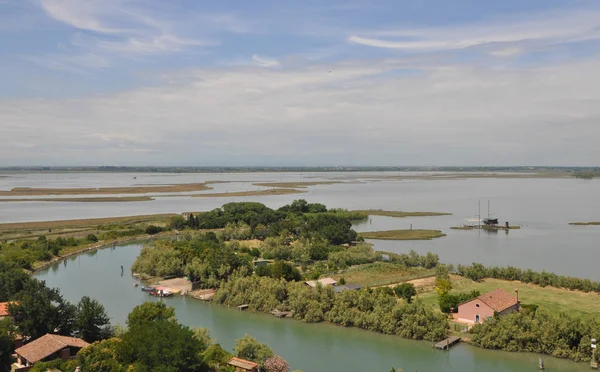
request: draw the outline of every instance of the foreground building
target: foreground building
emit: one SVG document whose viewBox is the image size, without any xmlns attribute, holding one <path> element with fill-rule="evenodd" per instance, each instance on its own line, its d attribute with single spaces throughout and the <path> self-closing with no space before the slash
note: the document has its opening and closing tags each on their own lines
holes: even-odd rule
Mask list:
<svg viewBox="0 0 600 372">
<path fill-rule="evenodd" d="M 458 305 L 458 313 L 454 315 L 454 320 L 458 322 L 470 324 L 477 324 L 490 319 L 496 314 L 503 315 L 511 313 L 519 310 L 518 290 L 514 296 L 500 288 Z"/>
<path fill-rule="evenodd" d="M 235 357 L 233 357 L 227 364 L 236 368 L 236 372 L 254 372 L 258 371 L 258 369 L 259 365 L 257 363 L 243 359 Z"/>
<path fill-rule="evenodd" d="M 29 370 L 36 363 L 41 361 L 44 362 L 51 361 L 59 358 L 66 361 L 72 358 L 83 348 L 90 345 L 82 339 L 70 337 L 51 334 L 47 334 L 15 350 L 17 357 L 17 362 L 13 364 L 13 370 L 17 372 L 24 372 Z"/>
</svg>

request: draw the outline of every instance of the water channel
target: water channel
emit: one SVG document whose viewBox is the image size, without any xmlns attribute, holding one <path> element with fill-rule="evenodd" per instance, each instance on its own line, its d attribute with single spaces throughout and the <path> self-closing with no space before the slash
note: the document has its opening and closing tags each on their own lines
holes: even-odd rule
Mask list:
<svg viewBox="0 0 600 372">
<path fill-rule="evenodd" d="M 163 300 L 169 305 L 175 307 L 178 321 L 192 327 L 204 327 L 209 329 L 213 337 L 226 349 L 231 350 L 237 338 L 249 334 L 270 345 L 276 353 L 285 357 L 293 368 L 308 372 L 388 371 L 393 367 L 407 371 L 452 371 L 521 372 L 537 370 L 539 355 L 485 350 L 464 345 L 459 345 L 446 352 L 434 350 L 428 341 L 414 341 L 352 328 L 344 328 L 323 323 L 317 324 L 307 324 L 289 319 L 278 319 L 269 315 L 248 312 L 183 297 L 178 296 Z M 158 301 L 134 286 L 135 281 L 129 269 L 141 249 L 142 244 L 130 244 L 83 253 L 53 265 L 35 274 L 38 279 L 45 280 L 49 286 L 59 288 L 66 299 L 75 303 L 84 295 L 94 297 L 103 303 L 113 323 L 124 324 L 127 315 L 133 307 L 146 301 Z M 544 356 L 547 371 L 588 371 L 588 365 Z M 121 276 L 121 264 L 127 269 Z"/>
</svg>

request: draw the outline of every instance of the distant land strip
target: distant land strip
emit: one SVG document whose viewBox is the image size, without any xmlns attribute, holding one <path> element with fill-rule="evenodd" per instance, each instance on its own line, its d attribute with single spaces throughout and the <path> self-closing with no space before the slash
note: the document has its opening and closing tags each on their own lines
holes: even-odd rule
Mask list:
<svg viewBox="0 0 600 372">
<path fill-rule="evenodd" d="M 343 183 L 342 181 L 321 181 L 305 182 L 299 181 L 301 182 L 273 182 L 253 183 L 254 186 L 270 187 L 285 188 L 306 188 L 310 186 L 323 185 L 327 185 Z"/>
<path fill-rule="evenodd" d="M 257 196 L 279 195 L 296 194 L 305 193 L 306 191 L 289 188 L 276 188 L 272 189 L 262 190 L 244 191 L 236 192 L 212 193 L 195 194 L 191 196 L 195 197 L 234 197 Z"/>
<path fill-rule="evenodd" d="M 207 184 L 214 183 L 218 181 L 210 181 L 212 182 L 167 185 L 135 187 L 131 186 L 127 187 L 114 187 L 92 188 L 30 188 L 24 187 L 14 188 L 9 191 L 4 190 L 0 190 L 0 196 L 34 196 L 57 195 L 84 195 L 107 194 L 136 194 L 155 193 L 178 192 L 183 192 L 204 191 L 214 189 Z"/>
<path fill-rule="evenodd" d="M 437 216 L 441 216 L 452 215 L 452 213 L 427 212 L 412 212 L 398 211 L 376 210 L 371 209 L 369 210 L 353 210 L 353 212 L 357 212 L 367 214 L 371 216 L 381 216 L 401 218 L 408 217 L 418 217 Z"/>
<path fill-rule="evenodd" d="M 600 225 L 600 221 L 594 221 L 590 222 L 573 222 L 569 223 L 570 225 L 583 226 L 595 226 Z"/>
<path fill-rule="evenodd" d="M 0 203 L 7 202 L 129 202 L 150 201 L 155 200 L 149 196 L 131 196 L 129 197 L 98 197 L 76 198 L 30 198 L 8 199 L 0 199 Z"/>
<path fill-rule="evenodd" d="M 143 223 L 153 223 L 156 221 L 165 221 L 174 216 L 178 216 L 180 214 L 171 213 L 167 214 L 161 214 L 143 215 L 116 217 L 97 218 L 87 219 L 64 220 L 48 221 L 22 222 L 0 223 L 0 231 L 13 230 L 45 229 L 68 228 L 96 227 L 100 225 L 119 224 L 128 225 L 126 224 Z"/>
</svg>

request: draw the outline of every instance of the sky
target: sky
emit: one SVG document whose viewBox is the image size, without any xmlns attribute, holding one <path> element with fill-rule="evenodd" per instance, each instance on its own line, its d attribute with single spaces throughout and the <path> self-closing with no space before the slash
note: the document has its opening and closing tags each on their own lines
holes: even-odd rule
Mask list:
<svg viewBox="0 0 600 372">
<path fill-rule="evenodd" d="M 211 1 L 185 0 L 0 0 L 0 165 L 185 165 L 189 166 L 416 165 L 535 165 L 600 166 L 600 1 L 594 0 L 376 0 L 297 0 Z"/>
</svg>

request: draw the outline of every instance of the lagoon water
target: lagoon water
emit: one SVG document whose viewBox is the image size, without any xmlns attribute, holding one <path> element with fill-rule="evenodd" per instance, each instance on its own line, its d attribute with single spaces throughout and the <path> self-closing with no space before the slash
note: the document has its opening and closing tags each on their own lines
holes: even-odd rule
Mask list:
<svg viewBox="0 0 600 372">
<path fill-rule="evenodd" d="M 521 372 L 537 370 L 539 355 L 485 350 L 460 344 L 447 352 L 433 350 L 430 342 L 407 340 L 397 336 L 389 336 L 353 328 L 346 328 L 325 324 L 308 324 L 290 319 L 278 319 L 272 316 L 243 311 L 179 296 L 163 299 L 169 306 L 175 307 L 178 320 L 187 326 L 208 328 L 213 336 L 225 349 L 232 350 L 236 339 L 248 334 L 271 346 L 278 355 L 282 355 L 290 362 L 292 369 L 300 369 L 306 372 L 390 371 L 391 367 L 400 368 L 404 371 L 451 371 Z M 76 303 L 83 295 L 94 297 L 104 304 L 113 323 L 125 324 L 126 317 L 133 307 L 146 301 L 160 301 L 132 285 L 136 282 L 128 268 L 122 277 L 120 266 L 130 268 L 141 248 L 140 244 L 107 248 L 75 256 L 37 273 L 36 278 L 46 281 L 49 286 L 59 288 L 66 299 Z M 589 370 L 588 365 L 543 356 L 547 371 L 579 372 Z"/>
<path fill-rule="evenodd" d="M 201 182 L 213 180 L 230 181 L 226 183 L 212 185 L 215 189 L 207 192 L 244 191 L 258 189 L 252 182 L 267 182 L 313 181 L 339 179 L 348 183 L 308 187 L 305 194 L 253 197 L 203 198 L 185 196 L 161 197 L 145 202 L 92 203 L 72 202 L 0 202 L 0 223 L 121 216 L 157 213 L 176 213 L 208 210 L 233 201 L 259 201 L 271 207 L 278 207 L 300 198 L 338 208 L 449 212 L 451 216 L 411 218 L 390 218 L 373 216 L 371 220 L 356 225 L 357 231 L 415 228 L 441 229 L 447 237 L 430 241 L 373 241 L 377 250 L 402 253 L 414 250 L 420 253 L 433 252 L 438 254 L 443 262 L 457 264 L 482 263 L 488 265 L 515 266 L 555 272 L 561 274 L 600 280 L 600 271 L 597 264 L 600 260 L 600 226 L 569 226 L 570 221 L 600 221 L 600 180 L 560 179 L 495 179 L 491 178 L 446 180 L 391 180 L 384 178 L 398 173 L 246 173 L 224 174 L 76 173 L 28 173 L 8 174 L 0 179 L 0 191 L 17 187 L 101 187 Z M 491 213 L 500 220 L 524 226 L 520 229 L 507 232 L 463 231 L 448 229 L 478 215 L 478 201 L 481 201 L 481 216 L 487 216 L 487 200 L 491 204 Z"/>
<path fill-rule="evenodd" d="M 600 280 L 597 264 L 600 260 L 600 227 L 569 226 L 567 222 L 600 220 L 600 182 L 574 179 L 519 179 L 389 180 L 381 178 L 392 174 L 354 173 L 289 173 L 209 174 L 19 173 L 0 178 L 0 189 L 7 190 L 16 187 L 105 187 L 144 184 L 165 184 L 199 182 L 210 180 L 232 181 L 215 185 L 213 192 L 257 190 L 252 182 L 315 181 L 326 179 L 343 179 L 349 183 L 309 187 L 306 194 L 236 198 L 195 198 L 187 196 L 157 197 L 155 201 L 116 203 L 14 202 L 0 203 L 0 222 L 16 222 L 120 216 L 143 214 L 208 210 L 233 201 L 259 201 L 271 207 L 277 207 L 299 198 L 341 208 L 450 212 L 451 216 L 395 219 L 375 216 L 354 226 L 359 231 L 412 228 L 442 229 L 448 236 L 430 241 L 374 241 L 376 249 L 394 252 L 407 252 L 412 249 L 420 253 L 436 252 L 443 262 L 456 264 L 478 262 L 488 265 L 511 265 Z M 230 351 L 236 339 L 247 333 L 267 343 L 288 360 L 294 369 L 308 371 L 389 371 L 392 366 L 407 371 L 537 371 L 538 355 L 497 352 L 460 345 L 447 352 L 434 351 L 428 341 L 418 342 L 356 329 L 320 324 L 310 324 L 232 309 L 187 298 L 176 297 L 164 300 L 176 308 L 178 319 L 188 326 L 209 328 L 214 338 Z M 134 281 L 128 270 L 121 277 L 120 265 L 129 269 L 142 246 L 134 244 L 90 252 L 71 258 L 36 274 L 51 286 L 58 287 L 68 300 L 75 302 L 84 295 L 96 298 L 104 304 L 113 322 L 122 324 L 133 307 L 143 302 L 156 300 L 133 286 Z M 493 215 L 503 221 L 521 225 L 523 229 L 491 234 L 481 231 L 456 231 L 448 228 L 477 215 L 479 199 L 483 216 L 487 216 L 487 200 L 490 200 Z M 544 357 L 548 371 L 588 371 L 588 365 Z"/>
</svg>

